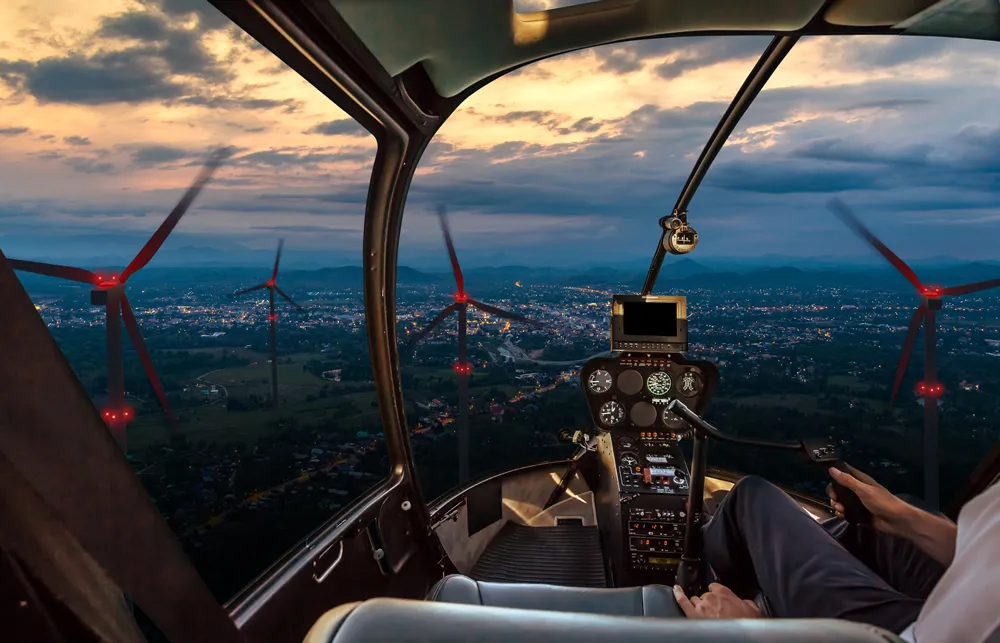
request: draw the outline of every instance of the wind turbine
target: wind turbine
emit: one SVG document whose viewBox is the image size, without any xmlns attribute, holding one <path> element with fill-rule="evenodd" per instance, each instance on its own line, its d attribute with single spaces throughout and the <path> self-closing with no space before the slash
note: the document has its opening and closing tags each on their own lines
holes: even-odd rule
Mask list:
<svg viewBox="0 0 1000 643">
<path fill-rule="evenodd" d="M 220 165 L 233 151 L 229 148 L 219 148 L 211 153 L 207 162 L 181 200 L 125 269 L 119 274 L 103 272 L 99 273 L 76 267 L 14 259 L 8 260 L 14 269 L 88 284 L 94 287 L 91 293 L 91 305 L 106 307 L 107 380 L 108 403 L 101 413 L 112 435 L 125 452 L 127 447 L 126 424 L 134 419 L 133 410 L 125 406 L 121 327 L 123 323 L 162 408 L 170 423 L 172 437 L 177 437 L 175 419 L 135 318 L 125 291 L 126 283 L 130 277 L 148 264 Z"/>
<path fill-rule="evenodd" d="M 542 327 L 539 323 L 531 320 L 521 315 L 494 307 L 470 298 L 465 289 L 464 279 L 451 236 L 445 206 L 439 206 L 437 211 L 456 283 L 457 289 L 453 296 L 455 302 L 445 308 L 425 327 L 408 341 L 405 348 L 408 351 L 454 312 L 458 314 L 458 358 L 453 367 L 458 376 L 459 392 L 459 412 L 457 433 L 459 454 L 459 484 L 467 483 L 469 476 L 469 420 L 468 379 L 472 369 L 467 360 L 467 308 L 471 305 L 483 311 L 507 319 L 526 323 L 535 327 Z"/>
<path fill-rule="evenodd" d="M 829 207 L 843 222 L 872 246 L 915 287 L 922 301 L 911 318 L 892 386 L 890 398 L 890 406 L 894 403 L 916 341 L 918 331 L 922 325 L 924 329 L 924 379 L 916 385 L 916 394 L 923 399 L 924 417 L 925 501 L 935 507 L 939 506 L 938 421 L 937 399 L 944 393 L 944 388 L 937 378 L 936 367 L 936 311 L 941 310 L 943 297 L 959 296 L 1000 287 L 1000 278 L 945 288 L 923 284 L 912 269 L 873 234 L 853 213 L 848 206 L 838 199 L 832 199 Z"/>
<path fill-rule="evenodd" d="M 238 291 L 235 295 L 240 295 L 264 289 L 269 290 L 269 313 L 268 318 L 270 329 L 271 364 L 272 386 L 272 404 L 274 408 L 278 408 L 278 386 L 276 340 L 276 328 L 277 316 L 275 312 L 275 291 L 298 310 L 303 312 L 304 308 L 291 299 L 277 284 L 277 278 L 284 240 L 279 238 L 277 253 L 272 274 L 268 280 L 255 286 Z"/>
</svg>

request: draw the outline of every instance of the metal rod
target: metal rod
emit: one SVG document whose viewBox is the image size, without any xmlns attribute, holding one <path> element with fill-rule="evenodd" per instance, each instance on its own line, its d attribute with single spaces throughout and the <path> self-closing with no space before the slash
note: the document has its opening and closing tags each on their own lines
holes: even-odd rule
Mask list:
<svg viewBox="0 0 1000 643">
<path fill-rule="evenodd" d="M 467 304 L 461 304 L 458 309 L 459 333 L 459 366 L 458 381 L 459 387 L 457 429 L 459 485 L 467 483 L 470 475 L 470 435 L 469 398 L 468 381 L 469 377 L 467 355 Z"/>
<path fill-rule="evenodd" d="M 105 410 L 110 413 L 106 418 L 110 433 L 119 444 L 123 452 L 127 452 L 126 424 L 124 414 L 124 382 L 119 288 L 113 288 L 108 291 L 105 307 L 106 316 L 107 392 L 108 402 Z"/>
<path fill-rule="evenodd" d="M 275 288 L 272 286 L 268 288 L 269 292 L 269 314 L 270 338 L 271 372 L 272 408 L 278 408 L 279 404 L 278 389 L 276 330 L 275 295 Z"/>
<path fill-rule="evenodd" d="M 728 107 L 702 151 L 691 172 L 674 206 L 673 213 L 680 214 L 685 212 L 712 163 L 756 97 L 774 72 L 797 41 L 800 36 L 776 36 L 769 44 Z M 663 245 L 662 234 L 647 274 L 642 291 L 643 295 L 651 294 L 660 269 L 667 252 Z"/>
<path fill-rule="evenodd" d="M 936 346 L 936 323 L 935 310 L 929 306 L 925 309 L 924 340 L 924 369 L 925 393 L 923 397 L 924 411 L 924 500 L 935 509 L 939 507 L 938 420 L 936 362 L 935 358 Z"/>
<path fill-rule="evenodd" d="M 693 442 L 691 469 L 689 473 L 690 482 L 685 530 L 685 540 L 681 563 L 678 569 L 678 582 L 688 595 L 699 595 L 703 592 L 702 565 L 702 556 L 703 548 L 701 526 L 701 516 L 703 512 L 704 496 L 704 482 L 707 465 L 707 437 L 696 433 Z"/>
</svg>

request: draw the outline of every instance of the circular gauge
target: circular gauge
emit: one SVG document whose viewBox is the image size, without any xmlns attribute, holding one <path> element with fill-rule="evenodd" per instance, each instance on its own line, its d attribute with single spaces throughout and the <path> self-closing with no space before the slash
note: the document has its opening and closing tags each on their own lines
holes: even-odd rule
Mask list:
<svg viewBox="0 0 1000 643">
<path fill-rule="evenodd" d="M 620 461 L 623 466 L 633 467 L 638 464 L 638 460 L 634 455 L 626 453 L 621 456 Z"/>
<path fill-rule="evenodd" d="M 662 371 L 658 371 L 653 373 L 647 378 L 646 383 L 647 388 L 653 395 L 660 396 L 664 396 L 668 394 L 670 390 L 672 382 L 669 373 Z"/>
<path fill-rule="evenodd" d="M 601 406 L 599 410 L 599 418 L 601 422 L 607 426 L 613 426 L 618 424 L 624 417 L 624 409 L 620 404 L 614 401 L 608 401 Z"/>
<path fill-rule="evenodd" d="M 643 376 L 637 370 L 632 369 L 622 372 L 618 377 L 617 383 L 619 390 L 628 395 L 634 395 L 640 392 L 643 387 Z"/>
<path fill-rule="evenodd" d="M 612 377 L 608 371 L 604 370 L 596 370 L 588 376 L 587 384 L 591 392 L 599 394 L 607 392 L 612 387 Z"/>
<path fill-rule="evenodd" d="M 643 427 L 647 427 L 651 426 L 655 423 L 657 414 L 655 407 L 648 402 L 640 401 L 633 406 L 630 411 L 630 419 L 636 426 Z"/>
<path fill-rule="evenodd" d="M 683 373 L 680 378 L 677 387 L 681 394 L 690 397 L 697 395 L 702 391 L 703 383 L 701 376 L 696 372 L 692 370 L 688 370 Z"/>
<path fill-rule="evenodd" d="M 628 437 L 623 437 L 618 440 L 618 445 L 623 449 L 631 449 L 634 445 L 633 440 Z"/>
<path fill-rule="evenodd" d="M 678 430 L 683 429 L 687 426 L 685 420 L 667 408 L 664 408 L 662 414 L 662 418 L 665 425 L 672 430 Z"/>
</svg>

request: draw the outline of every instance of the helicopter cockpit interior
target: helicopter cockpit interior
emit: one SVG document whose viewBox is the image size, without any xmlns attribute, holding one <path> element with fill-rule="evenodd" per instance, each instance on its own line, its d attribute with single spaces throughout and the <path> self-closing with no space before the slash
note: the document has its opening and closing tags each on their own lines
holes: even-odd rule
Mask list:
<svg viewBox="0 0 1000 643">
<path fill-rule="evenodd" d="M 1000 40 L 1000 4 L 992 0 L 710 0 L 210 0 L 203 4 L 142 0 L 157 12 L 151 20 L 130 3 L 113 17 L 87 17 L 95 35 L 114 39 L 116 51 L 84 42 L 65 59 L 0 60 L 1 108 L 66 103 L 81 111 L 99 104 L 143 127 L 148 113 L 79 84 L 103 78 L 96 69 L 132 69 L 146 93 L 174 109 L 166 120 L 187 127 L 188 111 L 208 105 L 226 111 L 216 130 L 260 135 L 254 146 L 216 148 L 179 203 L 122 271 L 108 274 L 48 262 L 44 247 L 31 259 L 14 257 L 0 227 L 0 552 L 0 619 L 18 641 L 208 642 L 505 641 L 901 641 L 897 633 L 851 620 L 786 618 L 686 619 L 672 587 L 695 597 L 713 581 L 702 532 L 744 473 L 715 465 L 709 447 L 768 456 L 825 477 L 830 468 L 847 471 L 842 439 L 818 424 L 764 439 L 743 430 L 742 412 L 767 422 L 775 401 L 758 392 L 741 407 L 722 359 L 693 349 L 712 324 L 691 312 L 730 273 L 719 273 L 695 289 L 676 279 L 654 292 L 662 268 L 714 243 L 692 202 L 713 163 L 769 80 L 801 38 L 852 36 Z M 512 303 L 522 282 L 506 278 L 494 305 L 472 298 L 468 285 L 490 270 L 460 265 L 443 198 L 406 229 L 403 209 L 412 194 L 436 194 L 418 181 L 438 174 L 420 163 L 451 149 L 435 137 L 466 101 L 504 77 L 532 73 L 528 65 L 594 47 L 694 35 L 721 39 L 741 33 L 769 38 L 713 128 L 694 162 L 678 198 L 643 220 L 640 236 L 657 242 L 634 288 L 561 284 L 582 298 L 569 323 L 606 342 L 584 359 L 546 358 L 538 346 L 516 347 L 508 328 L 555 334 L 535 307 Z M 215 184 L 237 191 L 288 166 L 291 183 L 242 201 L 218 199 L 208 205 L 241 230 L 275 230 L 273 222 L 247 222 L 265 206 L 326 217 L 330 203 L 365 211 L 357 229 L 289 223 L 303 237 L 359 233 L 361 265 L 315 271 L 359 280 L 329 287 L 266 246 L 268 277 L 238 275 L 238 288 L 212 288 L 228 271 L 225 246 L 197 269 L 209 295 L 186 283 L 177 301 L 132 308 L 124 283 L 145 268 L 218 170 L 227 163 L 249 172 Z M 831 211 L 915 289 L 921 302 L 910 323 L 892 389 L 895 398 L 923 325 L 925 367 L 907 418 L 922 420 L 919 454 L 924 501 L 941 509 L 936 318 L 943 297 L 978 293 L 1000 286 L 998 278 L 948 288 L 928 287 L 836 198 Z M 120 143 L 82 157 L 30 148 L 31 162 L 56 162 L 92 178 L 114 171 L 105 156 L 118 154 L 137 171 L 167 162 L 149 189 L 200 164 L 198 152 L 169 146 L 166 134 L 152 144 Z M 53 307 L 31 296 L 38 275 L 76 283 L 98 313 L 74 305 L 64 319 L 81 321 L 101 360 L 87 385 L 46 317 Z M 557 388 L 586 421 L 531 431 L 546 457 L 504 440 L 504 419 L 515 397 L 536 418 L 540 393 Z M 160 319 L 166 338 L 201 298 L 206 319 L 255 319 L 269 332 L 243 335 L 236 324 L 194 334 L 207 348 L 147 347 L 135 317 Z M 834 482 L 840 516 L 814 482 L 781 488 L 812 521 L 842 521 L 848 534 L 869 527 L 873 518 L 855 494 Z M 145 401 L 168 421 L 158 463 L 146 462 L 129 449 L 149 436 L 133 429 L 136 393 L 124 387 L 132 373 L 149 378 Z M 231 66 L 262 52 L 278 60 L 257 66 L 245 84 L 200 94 L 201 81 L 233 77 L 223 66 L 199 77 L 190 70 L 226 38 L 239 45 L 221 61 Z M 435 236 L 440 223 L 451 274 L 420 274 L 402 264 L 405 237 Z M 954 520 L 963 505 L 1000 479 L 1000 443 L 985 455 L 945 511 Z M 305 138 L 344 137 L 346 154 L 304 191 L 301 171 L 335 155 L 303 146 Z M 290 145 L 277 149 L 256 117 L 239 122 L 227 110 L 283 110 L 275 122 L 295 122 Z M 209 538 L 238 524 L 257 534 L 287 533 L 280 546 L 263 540 L 236 550 Z M 325 184 L 369 150 L 375 155 L 363 178 L 332 197 Z M 565 128 L 542 112 L 516 111 L 516 118 L 564 135 L 600 129 L 586 117 Z M 297 322 L 282 334 L 313 352 L 307 357 L 277 351 L 279 312 L 286 302 Z M 311 99 L 261 98 L 250 91 L 284 91 L 283 69 L 309 86 Z M 422 464 L 421 448 L 446 445 L 458 476 Z M 841 377 L 846 399 L 808 388 L 809 394 L 854 411 L 858 378 Z M 475 466 L 475 448 L 513 453 L 501 471 Z M 872 416 L 893 443 L 901 423 L 881 401 Z M 152 297 L 167 279 L 153 267 L 131 292 Z M 259 413 L 270 432 L 263 446 L 248 445 L 250 413 Z M 325 120 L 300 108 L 318 99 L 341 110 L 347 119 Z M 185 440 L 173 410 L 211 419 Z M 501 362 L 518 385 L 478 376 L 488 360 Z M 55 142 L 26 126 L 0 128 L 11 140 Z M 907 168 L 927 165 L 928 150 L 906 147 L 870 163 L 922 155 Z M 492 204 L 486 235 L 507 224 L 507 203 Z M 212 26 L 200 46 L 182 50 L 192 24 Z M 153 364 L 163 356 L 190 375 L 160 378 Z M 305 334 L 338 323 L 340 347 Z M 51 79 L 68 69 L 70 98 L 58 98 Z M 821 161 L 843 162 L 847 152 L 826 140 Z M 59 49 L 64 41 L 24 29 L 28 41 Z M 600 62 L 615 75 L 636 61 L 621 56 Z M 89 150 L 91 139 L 66 132 L 63 144 Z M 544 364 L 551 372 L 545 386 L 523 370 Z M 767 595 L 752 597 L 758 615 L 773 616 Z M 225 448 L 190 442 L 227 432 Z M 640 117 L 650 91 L 631 84 Z M 337 435 L 316 427 L 331 418 L 345 423 Z M 817 316 L 809 338 L 830 337 Z M 805 391 L 805 366 L 788 372 Z M 320 501 L 302 511 L 307 487 Z M 679 128 L 706 117 L 684 112 Z M 516 150 L 524 158 L 538 151 L 523 141 Z M 849 110 L 886 108 L 867 99 Z M 764 378 L 754 365 L 739 381 Z M 806 109 L 781 121 L 809 121 Z M 357 312 L 342 303 L 345 292 L 357 300 Z M 841 304 L 809 305 L 810 315 Z M 424 278 L 410 294 L 397 286 Z M 480 341 L 489 319 L 492 347 Z M 123 356 L 122 325 L 133 348 Z M 491 181 L 473 176 L 470 191 Z M 239 371 L 240 381 L 211 375 Z M 114 216 L 134 216 L 134 204 Z"/>
</svg>

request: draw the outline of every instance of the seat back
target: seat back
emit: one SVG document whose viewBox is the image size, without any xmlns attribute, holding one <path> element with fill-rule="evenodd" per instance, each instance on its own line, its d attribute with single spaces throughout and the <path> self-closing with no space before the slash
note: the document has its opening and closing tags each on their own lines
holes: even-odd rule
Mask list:
<svg viewBox="0 0 1000 643">
<path fill-rule="evenodd" d="M 306 636 L 305 643 L 355 643 L 363 641 L 456 642 L 500 643 L 538 641 L 548 643 L 605 643 L 618 640 L 634 643 L 796 643 L 803 641 L 831 643 L 902 643 L 898 637 L 877 627 L 844 621 L 821 619 L 771 619 L 703 620 L 608 616 L 379 598 L 362 603 L 344 604 L 324 614 Z"/>
</svg>

